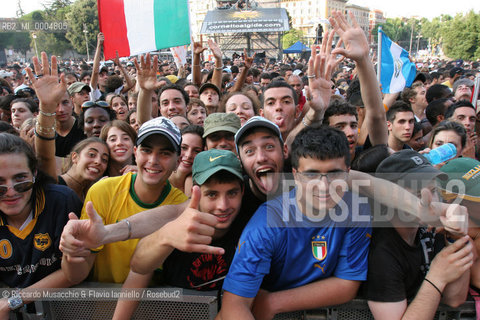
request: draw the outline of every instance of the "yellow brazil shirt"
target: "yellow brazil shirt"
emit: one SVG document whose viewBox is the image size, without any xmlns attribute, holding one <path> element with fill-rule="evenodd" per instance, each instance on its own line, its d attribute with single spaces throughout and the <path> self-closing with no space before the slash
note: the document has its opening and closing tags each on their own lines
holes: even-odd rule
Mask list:
<svg viewBox="0 0 480 320">
<path fill-rule="evenodd" d="M 167 181 L 163 191 L 158 200 L 152 204 L 148 204 L 141 202 L 135 193 L 133 186 L 137 175 L 130 172 L 122 176 L 109 178 L 104 179 L 94 184 L 89 190 L 86 197 L 85 202 L 92 201 L 94 207 L 98 214 L 102 217 L 104 224 L 112 224 L 127 218 L 139 212 L 160 206 L 165 205 L 179 204 L 184 202 L 188 199 L 180 190 L 174 187 Z M 94 249 L 97 253 L 95 262 L 93 268 L 93 277 L 91 281 L 123 283 L 125 280 L 130 270 L 130 261 L 139 239 L 132 239 L 132 240 L 116 242 Z M 81 219 L 87 219 L 88 217 L 85 211 L 85 204 L 82 210 Z"/>
</svg>

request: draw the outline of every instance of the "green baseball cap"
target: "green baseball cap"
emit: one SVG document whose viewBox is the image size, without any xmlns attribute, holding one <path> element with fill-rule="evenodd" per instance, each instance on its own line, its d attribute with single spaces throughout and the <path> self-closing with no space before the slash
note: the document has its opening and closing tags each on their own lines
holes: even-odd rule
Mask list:
<svg viewBox="0 0 480 320">
<path fill-rule="evenodd" d="M 232 113 L 213 113 L 206 117 L 204 124 L 204 131 L 203 138 L 205 138 L 212 133 L 220 131 L 224 131 L 231 132 L 234 136 L 241 126 L 240 120 L 236 114 Z"/>
<path fill-rule="evenodd" d="M 75 93 L 78 93 L 84 89 L 88 91 L 89 93 L 91 90 L 91 89 L 89 85 L 82 82 L 74 82 L 69 86 L 67 90 L 70 96 L 71 96 Z"/>
<path fill-rule="evenodd" d="M 234 153 L 228 150 L 212 149 L 210 150 L 201 152 L 195 157 L 192 170 L 193 181 L 200 185 L 204 184 L 210 177 L 221 170 L 225 170 L 237 176 L 241 180 L 243 180 L 242 169 L 240 161 Z"/>
<path fill-rule="evenodd" d="M 474 159 L 466 157 L 452 159 L 439 169 L 448 175 L 448 181 L 443 181 L 439 180 L 440 184 L 440 189 L 442 192 L 442 196 L 447 200 L 451 200 L 457 197 L 457 196 L 463 199 L 476 202 L 480 202 L 480 162 Z"/>
</svg>

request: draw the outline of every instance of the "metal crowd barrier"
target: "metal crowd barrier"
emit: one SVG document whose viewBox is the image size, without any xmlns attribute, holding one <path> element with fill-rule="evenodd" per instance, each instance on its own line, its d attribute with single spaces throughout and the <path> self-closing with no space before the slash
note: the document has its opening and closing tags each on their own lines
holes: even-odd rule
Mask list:
<svg viewBox="0 0 480 320">
<path fill-rule="evenodd" d="M 141 301 L 132 319 L 193 320 L 213 320 L 218 313 L 218 305 L 217 292 L 201 292 L 193 290 L 182 289 L 182 298 L 178 301 L 170 299 L 146 300 Z M 104 320 L 112 318 L 116 305 L 116 301 L 100 301 L 86 298 L 81 300 L 48 301 L 36 302 L 37 315 L 33 315 L 23 319 L 32 319 L 38 320 L 43 319 L 53 320 L 88 319 L 97 319 Z M 362 299 L 355 299 L 345 304 L 312 310 L 285 313 L 276 315 L 274 320 L 370 320 L 374 319 L 368 307 L 367 301 Z M 440 305 L 435 316 L 434 320 L 476 320 L 475 302 L 471 299 L 458 308 L 452 308 L 445 305 Z M 115 284 L 111 284 L 87 282 L 76 287 L 89 289 L 102 288 L 118 288 L 122 286 Z M 22 319 L 15 315 L 11 313 L 10 319 Z M 178 288 L 165 288 L 171 291 Z"/>
<path fill-rule="evenodd" d="M 161 319 L 168 320 L 213 320 L 217 314 L 217 292 L 202 292 L 191 290 L 182 289 L 181 301 L 173 301 L 170 299 L 162 299 L 145 301 L 141 301 L 132 318 L 139 320 Z M 85 299 L 81 301 L 49 301 L 44 303 L 45 309 L 46 319 L 56 320 L 85 319 L 95 319 L 104 320 L 112 318 L 116 305 L 116 301 L 102 301 Z M 120 288 L 122 285 L 86 282 L 77 286 L 77 288 Z M 165 288 L 171 290 L 176 288 Z"/>
<path fill-rule="evenodd" d="M 362 299 L 355 299 L 347 303 L 340 305 L 312 310 L 280 314 L 273 319 L 277 320 L 374 320 L 373 316 L 370 311 L 366 300 Z M 458 308 L 452 308 L 445 305 L 440 305 L 436 313 L 434 320 L 476 320 L 475 304 L 473 300 L 469 300 Z"/>
</svg>

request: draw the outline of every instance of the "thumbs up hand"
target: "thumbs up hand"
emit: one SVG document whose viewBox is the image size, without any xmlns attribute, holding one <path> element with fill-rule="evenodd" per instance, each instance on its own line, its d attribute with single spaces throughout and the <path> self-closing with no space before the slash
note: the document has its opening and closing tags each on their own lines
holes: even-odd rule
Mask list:
<svg viewBox="0 0 480 320">
<path fill-rule="evenodd" d="M 224 254 L 225 250 L 223 248 L 215 247 L 209 245 L 215 232 L 215 226 L 217 223 L 217 218 L 211 214 L 199 211 L 200 193 L 200 189 L 197 185 L 192 188 L 192 197 L 189 205 L 179 217 L 162 227 L 166 243 L 171 246 L 179 250 L 186 252 L 195 252 L 215 254 Z"/>
</svg>

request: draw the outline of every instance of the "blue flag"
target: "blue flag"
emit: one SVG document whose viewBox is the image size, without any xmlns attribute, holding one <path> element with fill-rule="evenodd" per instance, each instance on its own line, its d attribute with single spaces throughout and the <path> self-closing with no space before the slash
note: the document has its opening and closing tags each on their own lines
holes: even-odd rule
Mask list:
<svg viewBox="0 0 480 320">
<path fill-rule="evenodd" d="M 388 37 L 387 37 L 383 31 L 379 29 L 379 33 L 381 33 L 381 63 L 380 82 L 382 86 L 382 93 L 394 93 L 403 91 L 404 88 L 412 85 L 416 75 L 416 67 L 414 63 L 410 61 L 408 52 L 395 43 Z"/>
</svg>

